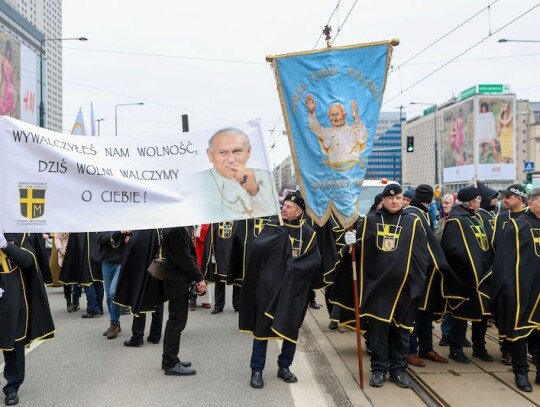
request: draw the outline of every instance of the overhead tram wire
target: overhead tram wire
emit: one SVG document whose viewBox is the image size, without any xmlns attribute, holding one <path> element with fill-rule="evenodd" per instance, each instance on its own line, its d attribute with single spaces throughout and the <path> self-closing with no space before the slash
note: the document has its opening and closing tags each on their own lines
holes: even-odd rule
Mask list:
<svg viewBox="0 0 540 407">
<path fill-rule="evenodd" d="M 534 6 L 515 18 L 510 21 L 492 33 L 491 33 L 462 52 L 425 76 L 389 99 L 382 104 L 385 105 L 419 84 L 448 65 L 453 62 L 460 57 L 465 54 L 479 45 L 483 42 L 490 38 L 495 34 L 512 24 L 529 13 L 535 9 L 540 6 L 540 2 Z"/>
</svg>

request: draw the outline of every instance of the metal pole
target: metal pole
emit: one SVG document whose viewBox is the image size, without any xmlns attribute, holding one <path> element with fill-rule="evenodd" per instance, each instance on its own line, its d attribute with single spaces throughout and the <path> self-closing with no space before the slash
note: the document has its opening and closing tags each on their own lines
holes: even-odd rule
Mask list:
<svg viewBox="0 0 540 407">
<path fill-rule="evenodd" d="M 100 122 L 104 120 L 104 118 L 100 118 L 102 119 L 96 119 L 97 124 L 98 126 L 98 130 L 97 135 L 100 136 Z"/>
<path fill-rule="evenodd" d="M 39 116 L 39 123 L 40 127 L 44 128 L 45 127 L 44 118 L 45 113 L 44 110 L 44 99 L 43 72 L 43 46 L 45 39 L 40 40 L 40 89 L 41 89 L 40 93 Z"/>
<path fill-rule="evenodd" d="M 437 123 L 437 107 L 435 104 L 434 119 L 434 126 L 435 130 L 434 137 L 434 150 L 435 166 L 435 185 L 439 185 L 439 181 L 438 160 L 438 140 Z"/>
</svg>

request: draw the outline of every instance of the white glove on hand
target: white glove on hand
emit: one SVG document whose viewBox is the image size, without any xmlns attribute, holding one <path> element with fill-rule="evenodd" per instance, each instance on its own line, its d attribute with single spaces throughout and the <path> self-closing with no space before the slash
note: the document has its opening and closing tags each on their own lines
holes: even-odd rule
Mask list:
<svg viewBox="0 0 540 407">
<path fill-rule="evenodd" d="M 347 245 L 351 245 L 355 244 L 357 240 L 356 235 L 356 231 L 347 231 L 345 234 L 345 242 Z"/>
<path fill-rule="evenodd" d="M 3 232 L 0 231 L 0 249 L 2 249 L 6 247 L 7 246 L 7 242 L 3 233 Z"/>
</svg>

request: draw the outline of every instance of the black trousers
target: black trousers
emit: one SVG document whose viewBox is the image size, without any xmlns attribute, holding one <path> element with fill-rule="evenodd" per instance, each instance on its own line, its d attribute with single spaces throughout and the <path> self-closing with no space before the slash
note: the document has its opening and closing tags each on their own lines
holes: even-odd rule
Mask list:
<svg viewBox="0 0 540 407">
<path fill-rule="evenodd" d="M 260 340 L 254 339 L 253 342 L 252 354 L 250 364 L 251 370 L 261 372 L 264 370 L 267 350 L 268 340 Z M 280 356 L 278 356 L 278 368 L 289 368 L 293 361 L 296 348 L 296 344 L 287 340 L 283 340 Z"/>
<path fill-rule="evenodd" d="M 414 330 L 410 335 L 409 348 L 409 354 L 423 353 L 427 353 L 433 350 L 433 338 L 432 333 L 433 313 L 425 311 L 418 311 L 417 317 L 415 321 Z"/>
<path fill-rule="evenodd" d="M 384 322 L 371 318 L 369 321 L 369 330 L 368 330 L 371 354 L 371 370 L 374 371 L 392 372 L 403 371 L 407 368 L 406 358 L 409 346 L 409 341 L 410 333 L 406 330 L 389 323 Z"/>
<path fill-rule="evenodd" d="M 25 346 L 24 341 L 15 341 L 14 349 L 9 351 L 3 351 L 5 364 L 4 371 L 4 376 L 7 383 L 6 384 L 3 389 L 5 395 L 12 393 L 17 393 L 21 384 L 23 383 L 25 376 L 25 351 L 24 353 Z"/>
<path fill-rule="evenodd" d="M 217 281 L 215 282 L 214 303 L 214 308 L 223 309 L 225 305 L 225 300 L 226 286 L 225 282 Z M 233 293 L 232 297 L 233 309 L 238 310 L 240 306 L 241 287 L 233 284 Z"/>
<path fill-rule="evenodd" d="M 187 322 L 188 314 L 189 297 L 188 292 L 190 286 L 190 282 L 184 281 L 168 280 L 164 280 L 164 285 L 165 295 L 169 302 L 168 311 L 169 309 L 169 316 L 167 321 L 164 335 L 162 360 L 164 369 L 172 368 L 181 361 L 178 356 L 180 348 L 180 342 L 181 334 L 185 327 Z"/>
<path fill-rule="evenodd" d="M 149 333 L 148 337 L 154 339 L 159 340 L 161 337 L 163 318 L 164 303 L 160 303 L 156 306 L 156 310 L 151 315 L 151 324 Z M 146 322 L 146 313 L 142 313 L 137 317 L 133 316 L 132 331 L 132 340 L 138 343 L 142 343 L 144 337 Z"/>
<path fill-rule="evenodd" d="M 466 340 L 467 321 L 455 318 L 453 318 L 450 334 L 450 352 L 462 352 L 462 343 Z M 473 352 L 485 350 L 485 336 L 487 329 L 487 324 L 488 318 L 486 316 L 480 321 L 472 323 L 472 342 Z"/>
</svg>

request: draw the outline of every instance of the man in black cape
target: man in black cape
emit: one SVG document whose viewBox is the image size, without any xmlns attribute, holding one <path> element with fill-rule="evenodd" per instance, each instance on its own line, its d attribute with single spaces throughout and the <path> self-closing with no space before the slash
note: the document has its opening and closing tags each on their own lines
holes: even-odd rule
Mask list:
<svg viewBox="0 0 540 407">
<path fill-rule="evenodd" d="M 403 212 L 418 216 L 422 223 L 427 236 L 427 250 L 429 254 L 429 262 L 426 272 L 426 282 L 424 292 L 414 326 L 414 330 L 410 337 L 409 353 L 407 357 L 408 364 L 420 367 L 426 366 L 422 359 L 427 359 L 439 363 L 448 363 L 447 359 L 435 352 L 433 345 L 432 327 L 434 315 L 441 317 L 445 310 L 446 298 L 451 295 L 451 285 L 445 282 L 457 279 L 447 262 L 441 247 L 431 227 L 431 218 L 428 211 L 429 206 L 433 198 L 433 187 L 422 183 L 415 190 L 415 195 Z"/>
<path fill-rule="evenodd" d="M 284 225 L 267 224 L 253 243 L 249 254 L 240 307 L 239 326 L 241 331 L 251 333 L 254 337 L 250 366 L 252 370 L 250 385 L 254 388 L 260 388 L 264 386 L 262 374 L 265 364 L 268 339 L 283 339 L 283 345 L 278 360 L 278 377 L 288 383 L 297 382 L 297 378 L 289 369 L 293 361 L 299 331 L 307 309 L 309 294 L 315 280 L 321 276 L 321 259 L 317 243 L 316 234 L 306 223 L 302 216 L 305 209 L 305 203 L 298 192 L 288 193 L 284 200 L 282 214 Z"/>
<path fill-rule="evenodd" d="M 498 213 L 494 221 L 492 244 L 494 250 L 497 250 L 498 241 L 502 235 L 505 227 L 511 219 L 514 219 L 520 216 L 527 211 L 526 198 L 527 200 L 527 192 L 524 186 L 517 184 L 513 184 L 506 189 L 498 191 L 503 195 L 503 202 L 505 209 Z"/>
<path fill-rule="evenodd" d="M 453 315 L 450 337 L 450 352 L 449 357 L 459 363 L 467 364 L 471 362 L 463 352 L 463 344 L 465 340 L 467 321 L 472 321 L 473 356 L 487 362 L 494 361 L 485 348 L 485 336 L 487 328 L 487 320 L 490 315 L 489 298 L 481 289 L 481 285 L 489 281 L 489 271 L 492 264 L 493 252 L 481 221 L 476 213 L 480 206 L 481 199 L 480 192 L 476 187 L 464 187 L 458 193 L 459 204 L 454 206 L 450 212 L 444 228 L 441 244 L 449 264 L 459 278 L 460 284 L 455 287 L 457 295 L 453 298 L 448 299 L 449 313 Z"/>
<path fill-rule="evenodd" d="M 121 270 L 116 290 L 114 302 L 119 305 L 129 308 L 133 315 L 132 336 L 129 340 L 124 341 L 124 345 L 130 347 L 139 347 L 143 345 L 146 319 L 146 313 L 152 313 L 152 320 L 149 334 L 147 341 L 156 344 L 160 343 L 162 327 L 164 295 L 162 282 L 150 276 L 147 270 L 152 261 L 160 253 L 162 238 L 162 229 L 151 229 L 149 230 L 136 230 L 132 232 L 126 245 L 122 259 Z"/>
<path fill-rule="evenodd" d="M 424 289 L 428 259 L 426 234 L 421 221 L 417 216 L 403 212 L 403 189 L 397 184 L 390 184 L 383 191 L 383 207 L 364 218 L 359 226 L 358 233 L 360 238 L 358 248 L 360 317 L 369 318 L 369 340 L 370 344 L 372 377 L 369 384 L 374 387 L 383 387 L 386 373 L 390 372 L 390 381 L 403 388 L 409 388 L 411 384 L 405 372 L 407 365 L 406 358 L 408 351 L 410 333 L 413 329 L 415 320 Z M 356 232 L 347 232 L 345 238 L 347 244 L 354 244 Z"/>
<path fill-rule="evenodd" d="M 60 273 L 59 280 L 62 284 L 80 286 L 84 288 L 87 298 L 87 311 L 81 318 L 94 318 L 103 315 L 103 300 L 104 296 L 103 279 L 101 263 L 99 259 L 99 253 L 98 234 L 94 232 L 87 233 L 70 233 L 66 252 Z M 77 305 L 76 309 L 78 309 L 78 294 L 77 297 Z"/>
<path fill-rule="evenodd" d="M 477 187 L 480 192 L 481 200 L 480 207 L 477 212 L 481 220 L 487 236 L 490 242 L 492 241 L 496 214 L 498 197 L 499 193 L 495 190 L 486 186 L 480 182 L 477 182 Z"/>
<path fill-rule="evenodd" d="M 55 330 L 42 278 L 35 255 L 28 235 L 18 234 L 4 234 L 0 231 L 0 316 L 0 348 L 3 352 L 5 361 L 4 376 L 7 382 L 3 389 L 6 396 L 5 405 L 14 405 L 18 403 L 18 391 L 25 378 L 25 346 L 35 340 L 44 340 L 53 338 Z"/>
<path fill-rule="evenodd" d="M 527 344 L 528 338 L 532 335 L 536 335 L 540 325 L 540 311 L 537 307 L 537 300 L 540 293 L 540 276 L 538 272 L 540 268 L 540 188 L 535 188 L 529 194 L 528 201 L 529 211 L 525 212 L 518 218 L 510 218 L 500 238 L 498 248 L 494 258 L 492 277 L 492 300 L 493 312 L 499 331 L 500 339 L 509 342 L 512 358 L 512 366 L 517 387 L 522 391 L 531 392 L 532 387 L 528 379 Z M 537 364 L 536 383 L 540 385 L 540 368 L 538 361 L 540 356 L 537 351 L 533 356 Z"/>
<path fill-rule="evenodd" d="M 223 312 L 225 304 L 225 289 L 226 285 L 233 285 L 233 290 L 232 301 L 235 311 L 239 310 L 240 297 L 243 275 L 243 261 L 246 242 L 246 221 L 229 221 L 210 225 L 210 227 L 206 238 L 201 270 L 207 282 L 214 283 L 214 308 L 211 313 L 216 314 Z"/>
</svg>

